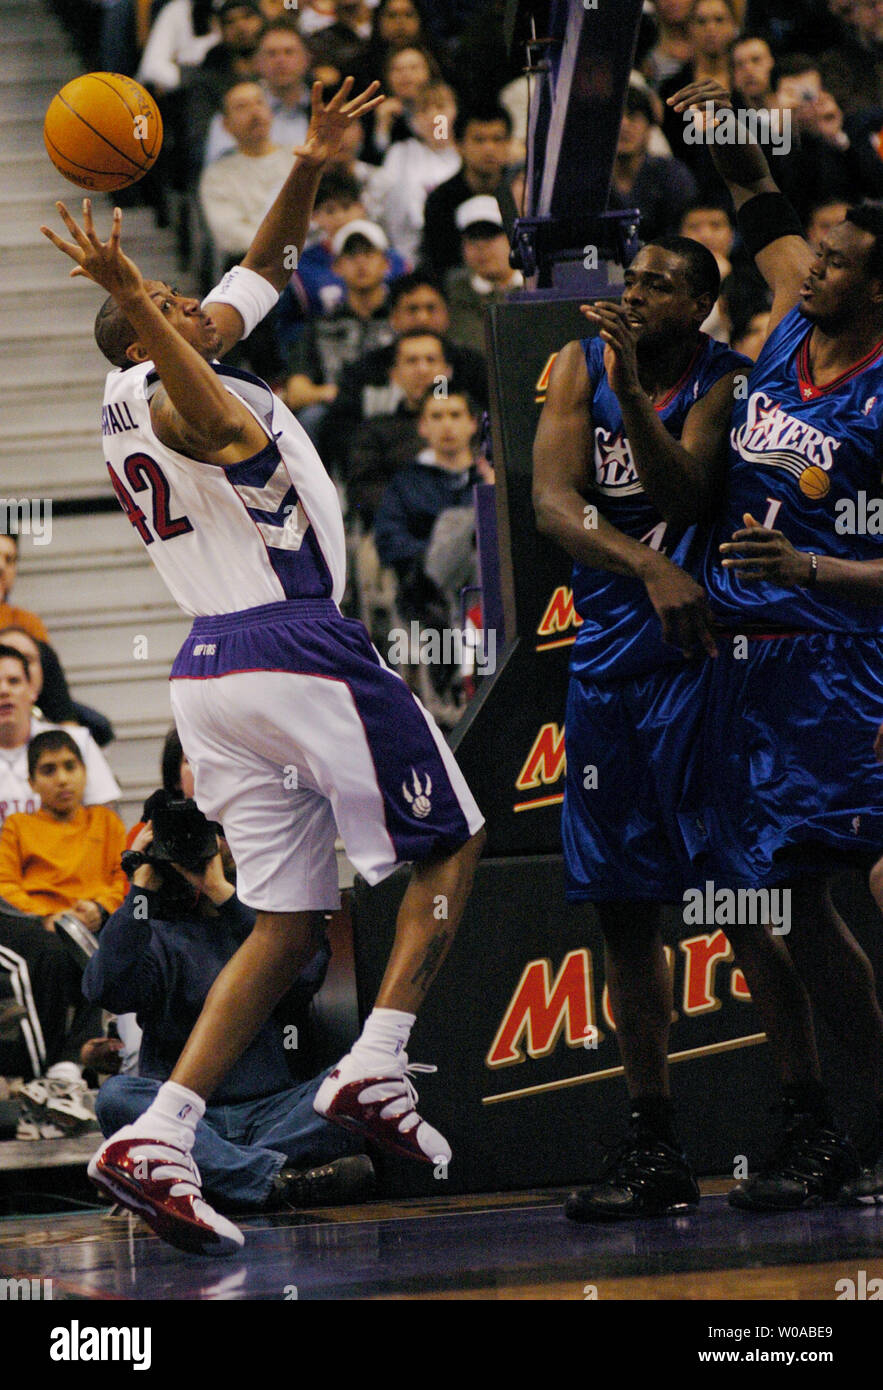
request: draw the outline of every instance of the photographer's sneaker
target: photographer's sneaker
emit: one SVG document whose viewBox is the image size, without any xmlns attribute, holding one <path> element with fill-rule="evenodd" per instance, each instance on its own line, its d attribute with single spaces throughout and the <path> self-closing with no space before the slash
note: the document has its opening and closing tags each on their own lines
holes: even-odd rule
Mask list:
<svg viewBox="0 0 883 1390">
<path fill-rule="evenodd" d="M 108 1139 L 96 1153 L 88 1165 L 88 1176 L 95 1185 L 109 1193 L 115 1201 L 143 1218 L 161 1239 L 185 1252 L 208 1255 L 232 1255 L 244 1245 L 244 1235 L 234 1224 L 213 1210 L 203 1198 L 199 1172 L 191 1155 L 169 1142 L 146 1137 L 131 1126 L 126 1126 Z"/>
<path fill-rule="evenodd" d="M 38 1126 L 42 1137 L 58 1137 L 54 1134 L 41 1133 L 48 1129 L 58 1129 L 62 1136 L 71 1136 L 98 1128 L 93 1109 L 89 1106 L 89 1092 L 86 1082 L 81 1079 L 56 1078 L 47 1076 L 29 1082 L 22 1086 L 18 1094 L 22 1118 Z"/>
<path fill-rule="evenodd" d="M 374 1193 L 376 1185 L 374 1167 L 366 1154 L 343 1157 L 305 1169 L 283 1168 L 274 1180 L 270 1203 L 278 1203 L 295 1210 L 319 1206 L 359 1204 L 367 1201 Z"/>
<path fill-rule="evenodd" d="M 366 1074 L 365 1066 L 348 1053 L 325 1078 L 314 1099 L 314 1110 L 326 1119 L 372 1140 L 385 1149 L 402 1156 L 430 1164 L 449 1163 L 452 1155 L 449 1145 L 442 1135 L 423 1120 L 416 1111 L 418 1096 L 411 1078 L 413 1074 L 428 1074 L 437 1071 L 434 1066 L 412 1063 L 402 1053 L 398 1064 L 392 1063 L 388 1072 Z"/>
</svg>

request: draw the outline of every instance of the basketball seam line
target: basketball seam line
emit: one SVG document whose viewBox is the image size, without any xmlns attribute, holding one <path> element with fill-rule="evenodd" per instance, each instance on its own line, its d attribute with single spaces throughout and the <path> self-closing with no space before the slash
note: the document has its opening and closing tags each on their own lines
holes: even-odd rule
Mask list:
<svg viewBox="0 0 883 1390">
<path fill-rule="evenodd" d="M 84 171 L 106 177 L 115 177 L 114 171 L 105 169 L 95 169 L 90 166 L 85 166 L 74 160 L 57 146 L 44 130 L 44 139 L 58 155 L 62 159 L 68 164 Z M 120 170 L 116 172 L 122 176 L 128 177 L 129 171 Z M 108 192 L 116 190 L 95 190 L 99 192 Z"/>
<path fill-rule="evenodd" d="M 152 112 L 134 111 L 119 91 L 99 73 L 90 74 L 91 78 L 107 87 L 113 94 L 117 96 L 129 114 L 135 119 L 141 116 L 146 116 L 154 114 Z M 145 157 L 152 158 L 152 151 L 149 156 L 145 146 Z M 111 74 L 116 77 L 123 78 L 123 74 Z M 132 79 L 126 79 L 126 81 L 132 81 Z M 157 109 L 157 117 L 159 117 L 159 113 Z"/>
<path fill-rule="evenodd" d="M 114 145 L 103 133 L 98 130 L 67 102 L 65 98 L 59 93 L 58 98 L 70 112 L 120 156 L 126 160 L 143 174 L 147 172 L 150 166 L 140 164 Z M 63 152 L 59 151 L 64 158 Z"/>
</svg>

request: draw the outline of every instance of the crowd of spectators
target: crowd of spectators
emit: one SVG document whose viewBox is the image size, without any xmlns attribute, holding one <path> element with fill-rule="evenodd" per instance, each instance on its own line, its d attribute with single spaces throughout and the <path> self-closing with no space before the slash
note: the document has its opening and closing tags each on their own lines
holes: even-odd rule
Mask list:
<svg viewBox="0 0 883 1390">
<path fill-rule="evenodd" d="M 397 619 L 439 626 L 457 624 L 457 593 L 475 577 L 472 486 L 494 480 L 479 443 L 488 397 L 484 307 L 522 287 L 508 260 L 512 224 L 523 208 L 527 89 L 519 55 L 504 48 L 501 0 L 175 0 L 56 0 L 90 67 L 129 72 L 151 88 L 163 111 L 167 137 L 156 170 L 130 193 L 176 227 L 181 256 L 206 290 L 228 265 L 240 259 L 307 134 L 313 80 L 330 90 L 351 73 L 360 87 L 380 78 L 386 100 L 352 131 L 319 186 L 311 235 L 274 313 L 241 347 L 239 360 L 265 376 L 300 418 L 342 491 L 358 579 L 382 564 L 392 576 Z M 32 1138 L 83 1123 L 84 1063 L 112 1064 L 121 1044 L 97 1042 L 96 1007 L 138 1011 L 149 1031 L 141 1086 L 120 1080 L 106 1094 L 99 1117 L 111 1128 L 147 1105 L 214 976 L 250 923 L 217 859 L 190 904 L 161 899 L 156 872 L 139 868 L 134 881 L 148 892 L 151 921 L 140 921 L 117 862 L 123 829 L 112 808 L 121 793 L 99 748 L 113 733 L 101 715 L 73 701 L 42 620 L 9 602 L 17 558 L 15 537 L 0 537 L 0 899 L 0 963 L 11 990 L 0 989 L 0 1073 L 15 1047 L 16 1070 L 32 1076 L 29 1117 Z M 879 0 L 657 0 L 647 5 L 623 112 L 610 192 L 610 207 L 639 207 L 643 240 L 679 231 L 704 243 L 718 260 L 723 287 L 704 329 L 754 358 L 763 342 L 769 305 L 765 287 L 738 242 L 731 203 L 704 147 L 666 99 L 688 82 L 712 77 L 733 90 L 735 105 L 770 114 L 768 150 L 774 175 L 799 212 L 813 245 L 862 197 L 883 197 L 883 6 Z M 301 1077 L 296 1105 L 278 1042 L 267 1035 L 230 1078 L 230 1103 L 254 1112 L 254 1060 L 266 1046 L 273 1093 L 248 1154 L 210 1113 L 201 1158 L 219 1192 L 262 1204 L 292 1161 L 325 1162 L 338 1152 L 310 1117 L 315 1078 Z M 456 671 L 440 668 L 419 692 L 435 710 L 456 718 L 462 706 Z M 87 972 L 88 1007 L 79 988 L 83 969 L 60 926 L 63 917 L 98 935 L 99 950 Z M 201 963 L 187 995 L 189 1012 L 173 1019 L 165 974 L 179 960 Z M 328 965 L 322 943 L 299 988 L 308 1003 Z M 187 794 L 187 769 L 177 744 L 167 790 Z M 279 1106 L 305 1121 L 273 1131 Z M 138 849 L 149 844 L 150 825 L 129 833 Z M 20 1037 L 6 1042 L 11 1015 L 22 1015 Z"/>
</svg>

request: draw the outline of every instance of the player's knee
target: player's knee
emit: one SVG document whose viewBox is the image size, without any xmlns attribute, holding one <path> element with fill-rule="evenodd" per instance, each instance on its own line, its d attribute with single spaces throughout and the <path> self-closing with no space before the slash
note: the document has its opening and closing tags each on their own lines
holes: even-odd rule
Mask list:
<svg viewBox="0 0 883 1390">
<path fill-rule="evenodd" d="M 869 879 L 869 888 L 879 910 L 883 913 L 883 858 L 875 863 L 870 872 Z"/>
</svg>

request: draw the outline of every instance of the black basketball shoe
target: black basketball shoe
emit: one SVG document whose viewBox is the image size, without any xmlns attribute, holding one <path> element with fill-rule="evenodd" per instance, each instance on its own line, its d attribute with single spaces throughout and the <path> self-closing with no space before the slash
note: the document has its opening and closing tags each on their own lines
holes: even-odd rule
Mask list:
<svg viewBox="0 0 883 1390">
<path fill-rule="evenodd" d="M 376 1184 L 374 1166 L 366 1154 L 345 1157 L 303 1170 L 283 1168 L 275 1179 L 269 1206 L 296 1209 L 329 1205 L 346 1205 L 366 1202 L 373 1196 Z"/>
<path fill-rule="evenodd" d="M 633 1125 L 628 1136 L 613 1154 L 601 1180 L 570 1195 L 565 1204 L 565 1215 L 571 1220 L 584 1223 L 612 1221 L 640 1217 L 655 1217 L 685 1211 L 698 1205 L 699 1193 L 695 1178 L 683 1153 L 642 1128 Z"/>
<path fill-rule="evenodd" d="M 771 1155 L 756 1174 L 738 1183 L 728 1196 L 730 1205 L 748 1211 L 793 1211 L 812 1208 L 840 1199 L 844 1186 L 857 1182 L 861 1176 L 861 1165 L 858 1154 L 849 1139 L 828 1120 L 815 1114 L 803 1112 L 786 1103 L 784 1130 Z"/>
</svg>

